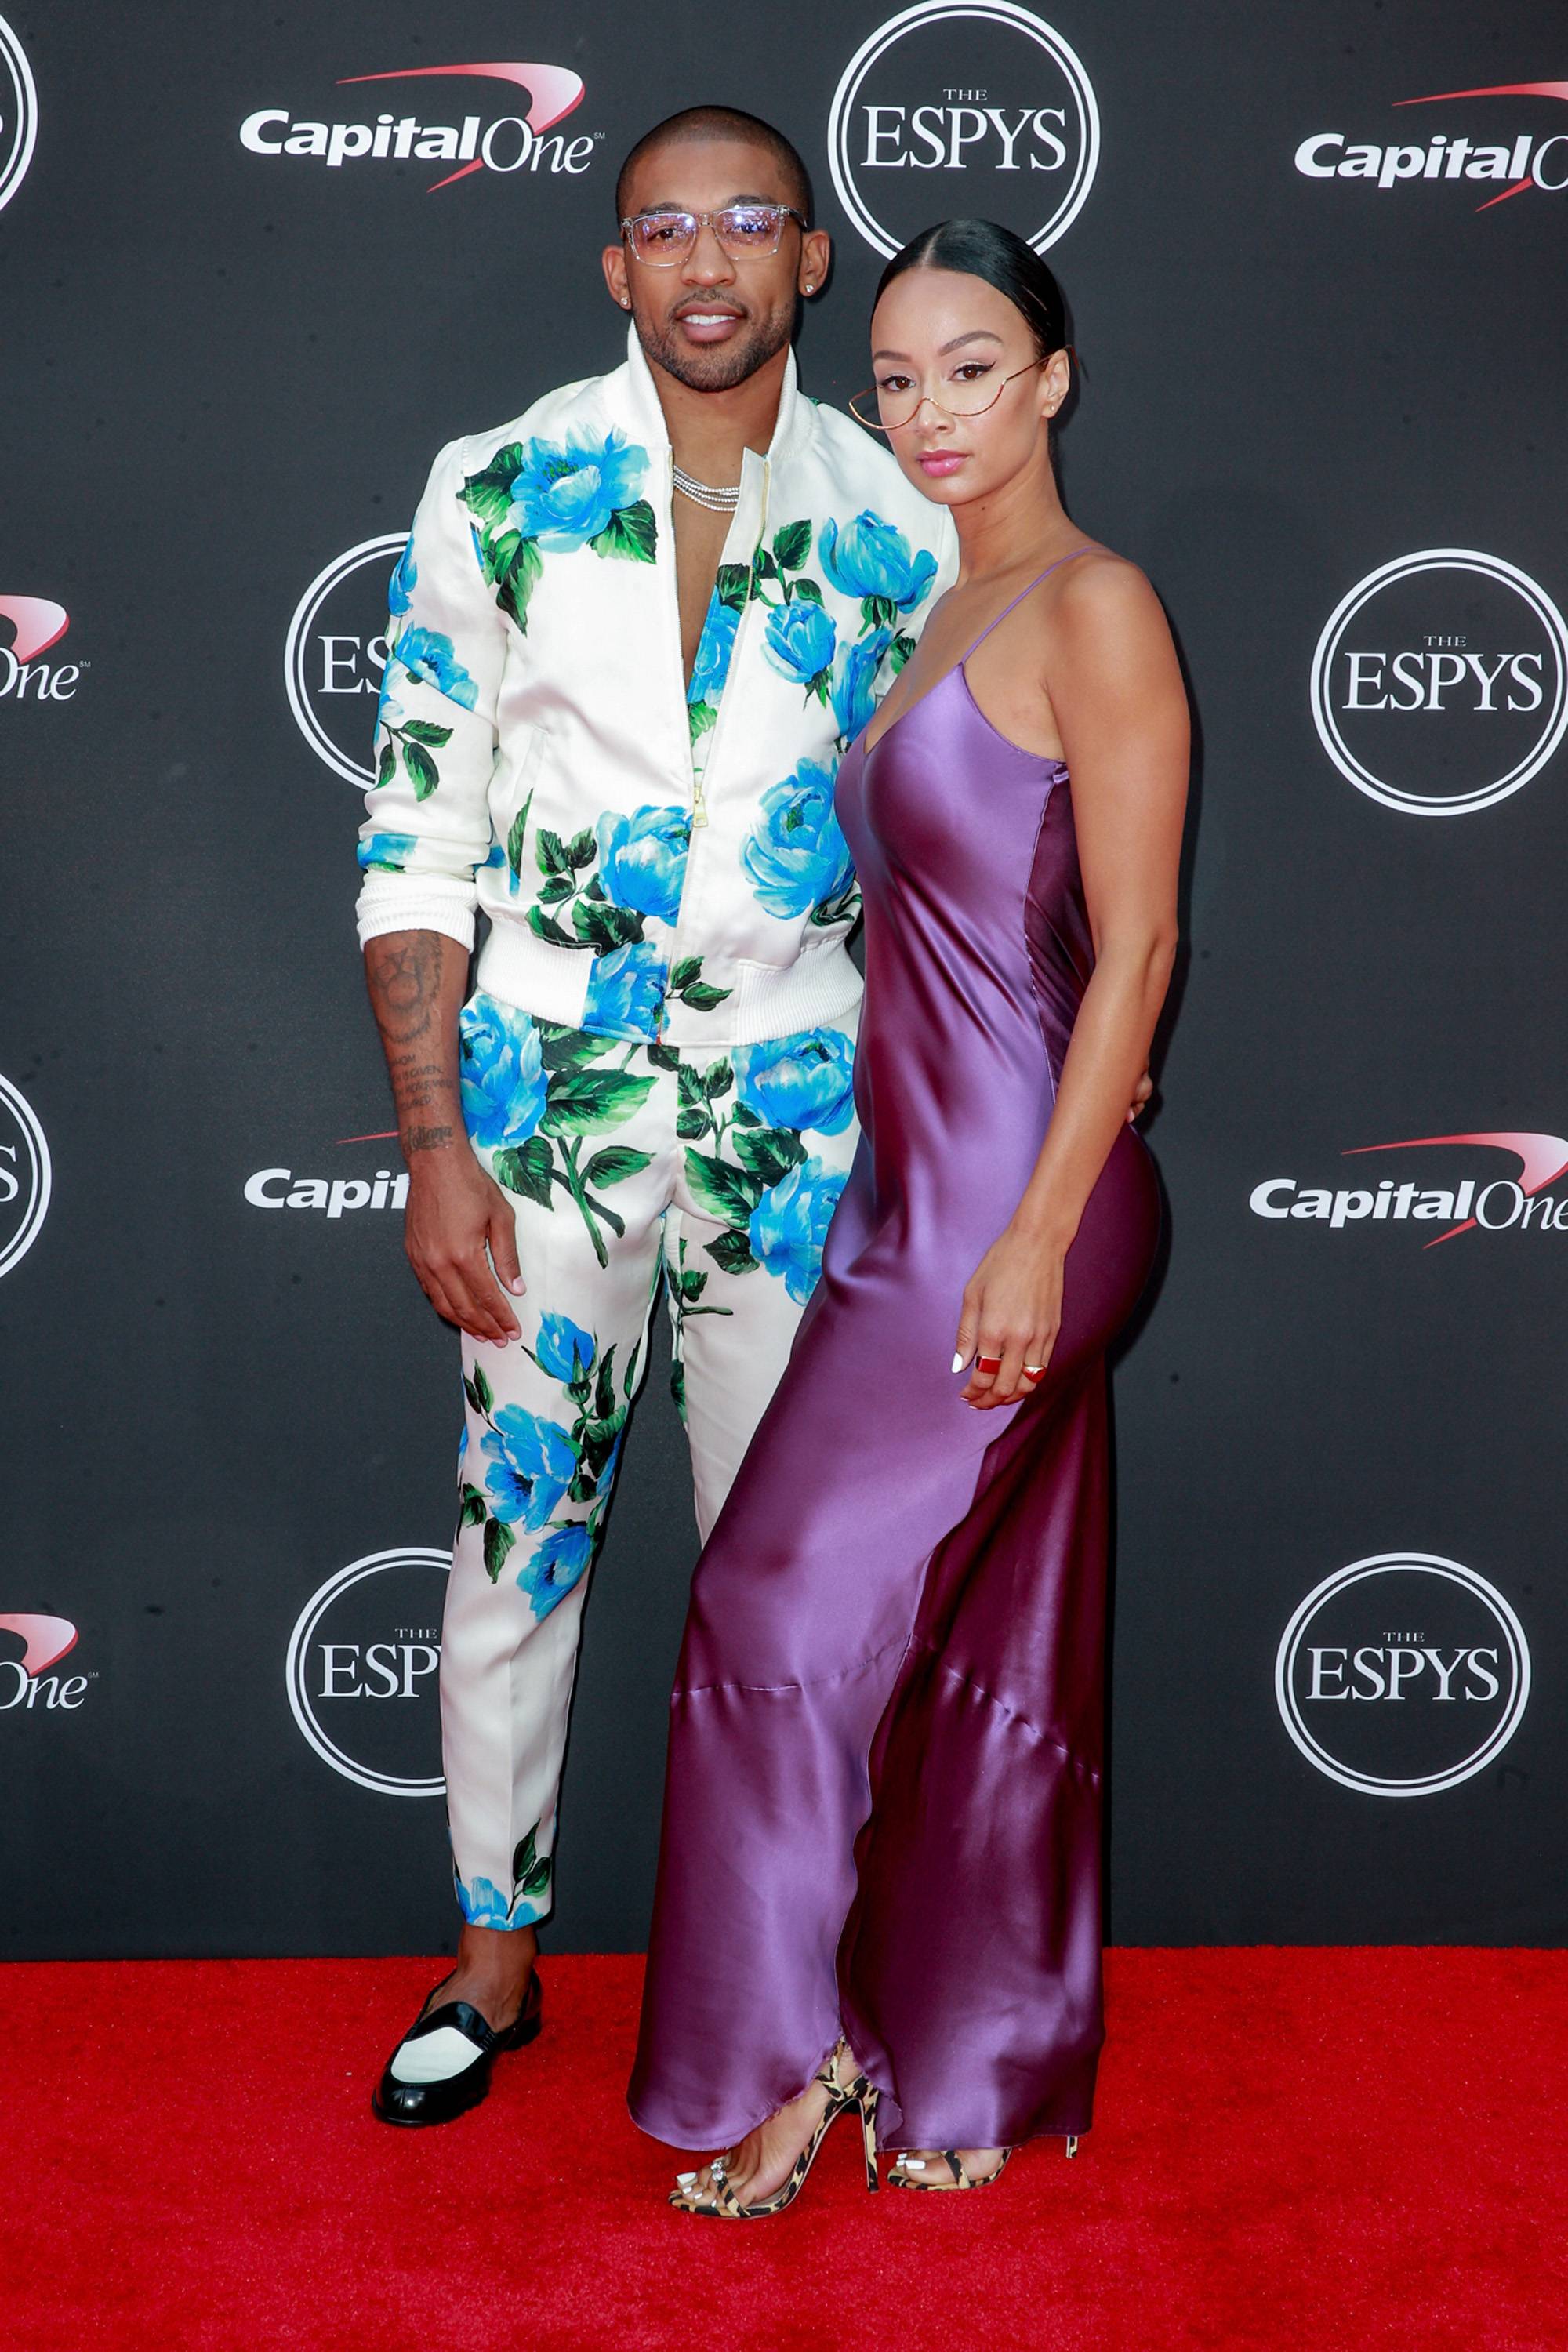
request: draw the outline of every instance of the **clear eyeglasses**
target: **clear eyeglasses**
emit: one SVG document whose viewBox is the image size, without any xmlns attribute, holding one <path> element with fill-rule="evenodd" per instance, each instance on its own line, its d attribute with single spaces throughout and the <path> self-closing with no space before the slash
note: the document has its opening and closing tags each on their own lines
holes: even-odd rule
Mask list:
<svg viewBox="0 0 1568 2352">
<path fill-rule="evenodd" d="M 701 226 L 711 226 L 722 251 L 731 259 L 765 258 L 778 252 L 784 219 L 795 218 L 804 231 L 809 226 L 802 213 L 793 206 L 771 203 L 734 204 L 712 214 L 670 209 L 646 212 L 622 220 L 619 226 L 636 257 L 650 267 L 678 267 L 690 257 Z"/>
<path fill-rule="evenodd" d="M 985 413 L 997 404 L 1005 386 L 1019 376 L 1033 373 L 1047 362 L 1038 359 L 1002 378 L 994 390 L 987 390 L 989 371 L 972 384 L 954 383 L 950 399 L 941 403 L 905 379 L 895 378 L 886 386 L 877 383 L 856 394 L 848 403 L 851 414 L 868 429 L 889 434 L 911 424 L 925 403 L 954 419 L 968 419 Z"/>
</svg>

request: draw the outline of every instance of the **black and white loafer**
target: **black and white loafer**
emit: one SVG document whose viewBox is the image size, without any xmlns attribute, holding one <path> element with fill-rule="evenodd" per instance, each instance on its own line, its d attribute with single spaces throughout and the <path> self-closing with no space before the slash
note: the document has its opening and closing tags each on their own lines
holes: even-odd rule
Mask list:
<svg viewBox="0 0 1568 2352">
<path fill-rule="evenodd" d="M 446 2002 L 420 2018 L 395 2051 L 373 2095 L 373 2112 L 386 2124 L 413 2126 L 444 2124 L 479 2105 L 487 2096 L 496 2057 L 531 2043 L 541 2032 L 542 1995 L 537 1966 L 531 1973 L 518 2017 L 507 2030 L 495 2032 L 476 2007 L 461 2000 Z"/>
</svg>

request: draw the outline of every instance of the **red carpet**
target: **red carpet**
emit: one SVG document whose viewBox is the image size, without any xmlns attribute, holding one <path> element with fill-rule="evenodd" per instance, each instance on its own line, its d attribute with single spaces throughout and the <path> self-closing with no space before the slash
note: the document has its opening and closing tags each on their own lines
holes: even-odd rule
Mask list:
<svg viewBox="0 0 1568 2352">
<path fill-rule="evenodd" d="M 1161 2352 L 1167 2347 L 1394 2347 L 1403 2352 L 1529 2352 L 1568 2344 L 1568 1955 L 1532 1950 L 1116 1951 L 1098 2126 L 1073 2164 L 1055 2141 L 1028 2147 L 995 2190 L 949 2200 L 864 2192 L 852 2130 L 841 2124 L 790 2213 L 748 2229 L 679 2219 L 660 2202 L 672 2160 L 632 2129 L 622 2105 L 640 1963 L 626 1958 L 547 1958 L 544 2037 L 501 2066 L 487 2105 L 440 2132 L 394 2133 L 367 2112 L 374 2067 L 437 1972 L 426 1961 L 13 1965 L 0 1973 L 8 2051 L 0 2339 L 12 2352 L 556 2352 L 556 2347 L 910 2352 Z"/>
</svg>

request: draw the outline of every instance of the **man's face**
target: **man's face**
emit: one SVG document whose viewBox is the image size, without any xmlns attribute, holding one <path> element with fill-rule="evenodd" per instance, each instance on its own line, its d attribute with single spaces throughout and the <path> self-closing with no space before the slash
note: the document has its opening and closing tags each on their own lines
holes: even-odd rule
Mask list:
<svg viewBox="0 0 1568 2352">
<path fill-rule="evenodd" d="M 710 224 L 702 226 L 686 260 L 665 268 L 639 261 L 624 239 L 605 250 L 605 278 L 616 300 L 630 307 L 639 340 L 648 359 L 694 391 L 723 392 L 745 381 L 789 342 L 798 295 L 821 283 L 827 268 L 828 240 L 822 231 L 805 233 L 792 217 L 784 223 L 778 250 L 771 256 L 734 258 L 724 252 Z M 625 205 L 626 215 L 665 208 L 712 215 L 737 202 L 792 203 L 792 195 L 778 164 L 766 149 L 740 138 L 661 145 L 640 160 Z"/>
</svg>

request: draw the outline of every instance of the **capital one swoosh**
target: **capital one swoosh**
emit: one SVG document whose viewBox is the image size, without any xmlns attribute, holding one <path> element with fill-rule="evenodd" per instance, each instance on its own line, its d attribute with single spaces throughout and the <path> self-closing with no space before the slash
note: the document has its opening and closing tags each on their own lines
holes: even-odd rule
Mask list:
<svg viewBox="0 0 1568 2352">
<path fill-rule="evenodd" d="M 47 650 L 62 637 L 70 625 L 66 608 L 52 601 L 37 597 L 0 595 L 0 615 L 12 621 L 16 633 L 12 650 L 18 661 L 26 662 Z"/>
<path fill-rule="evenodd" d="M 71 1622 L 53 1615 L 0 1613 L 0 1628 L 20 1636 L 25 1645 L 22 1665 L 26 1675 L 37 1676 L 68 1653 L 77 1644 L 78 1630 Z"/>
<path fill-rule="evenodd" d="M 394 79 L 466 77 L 493 78 L 510 82 L 529 94 L 531 102 L 524 120 L 537 137 L 576 108 L 584 94 L 584 84 L 572 70 L 549 65 L 513 61 L 424 67 L 362 76 L 340 78 L 339 86 Z M 485 166 L 478 158 L 430 186 L 431 194 Z"/>
<path fill-rule="evenodd" d="M 1463 89 L 1394 102 L 1398 106 L 1423 105 L 1491 95 L 1539 95 L 1568 101 L 1568 80 L 1540 80 Z M 1534 184 L 1532 177 L 1527 175 L 1477 208 L 1478 212 L 1507 200 Z"/>
<path fill-rule="evenodd" d="M 1520 1188 L 1530 1198 L 1568 1171 L 1568 1138 L 1529 1132 L 1489 1131 L 1414 1139 L 1375 1146 L 1352 1148 L 1342 1156 L 1358 1156 L 1363 1153 L 1447 1145 L 1479 1145 L 1504 1150 L 1521 1160 Z M 1472 1216 L 1424 1244 L 1427 1249 L 1477 1225 L 1479 1220 Z"/>
</svg>

